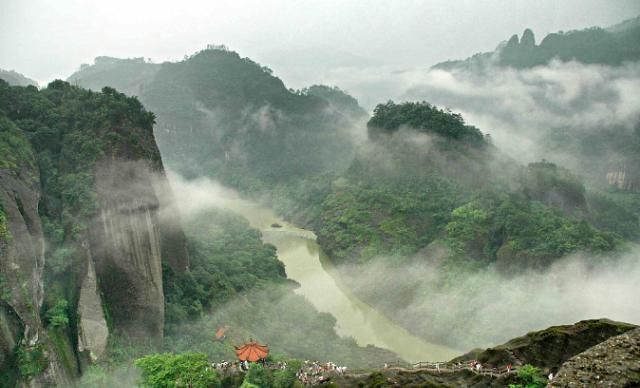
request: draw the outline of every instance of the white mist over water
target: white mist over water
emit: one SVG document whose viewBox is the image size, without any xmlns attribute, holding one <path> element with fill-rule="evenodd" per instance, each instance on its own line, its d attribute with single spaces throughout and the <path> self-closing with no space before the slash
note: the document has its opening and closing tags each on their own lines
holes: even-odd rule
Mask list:
<svg viewBox="0 0 640 388">
<path fill-rule="evenodd" d="M 285 263 L 288 276 L 302 284 L 298 292 L 308 298 L 319 311 L 332 313 L 338 320 L 336 328 L 339 334 L 354 337 L 360 345 L 372 344 L 393 350 L 409 360 L 417 361 L 450 359 L 462 352 L 429 344 L 412 335 L 364 302 L 358 297 L 375 295 L 388 298 L 387 304 L 394 304 L 394 309 L 382 308 L 386 314 L 411 332 L 452 344 L 460 350 L 496 345 L 532 330 L 540 330 L 552 325 L 571 324 L 584 319 L 606 318 L 640 324 L 640 305 L 636 302 L 640 291 L 640 248 L 635 246 L 618 259 L 594 263 L 592 258 L 577 254 L 566 257 L 544 272 L 531 272 L 506 278 L 491 269 L 471 275 L 460 284 L 444 290 L 435 288 L 439 276 L 432 257 L 421 257 L 417 262 L 397 267 L 381 259 L 357 268 L 357 277 L 348 279 L 348 286 L 338 275 L 315 242 L 313 233 L 284 222 L 270 210 L 240 198 L 237 193 L 205 178 L 187 181 L 174 173 L 168 173 L 169 178 L 185 220 L 209 208 L 227 209 L 245 216 L 253 226 L 263 232 L 264 240 L 275 245 L 280 259 Z M 399 293 L 403 298 L 398 304 L 393 301 Z"/>
<path fill-rule="evenodd" d="M 321 312 L 328 312 L 337 319 L 336 331 L 342 336 L 353 337 L 360 346 L 373 345 L 391 350 L 410 362 L 447 360 L 459 355 L 460 351 L 447 347 L 429 343 L 411 334 L 382 314 L 356 297 L 341 282 L 338 274 L 333 271 L 329 261 L 315 241 L 315 236 L 312 232 L 295 227 L 276 216 L 274 212 L 255 203 L 243 199 L 236 193 L 208 179 L 202 178 L 188 182 L 173 172 L 168 175 L 183 215 L 185 222 L 200 212 L 213 208 L 223 209 L 235 212 L 247 218 L 252 226 L 262 231 L 264 241 L 276 245 L 278 257 L 285 265 L 287 276 L 300 284 L 296 292 L 305 297 Z"/>
<path fill-rule="evenodd" d="M 443 289 L 434 286 L 439 280 L 438 268 L 428 259 L 398 267 L 389 264 L 389 260 L 377 260 L 358 270 L 358 276 L 353 281 L 352 286 L 357 295 L 401 295 L 405 298 L 396 304 L 388 302 L 384 310 L 413 332 L 422 334 L 431 338 L 445 338 L 463 349 L 494 346 L 531 331 L 544 329 L 554 325 L 572 324 L 580 320 L 606 318 L 640 325 L 640 305 L 637 300 L 640 290 L 640 247 L 635 246 L 621 257 L 594 262 L 593 258 L 578 254 L 571 255 L 560 260 L 544 272 L 533 271 L 509 277 L 500 274 L 490 268 L 463 278 L 460 283 Z"/>
</svg>

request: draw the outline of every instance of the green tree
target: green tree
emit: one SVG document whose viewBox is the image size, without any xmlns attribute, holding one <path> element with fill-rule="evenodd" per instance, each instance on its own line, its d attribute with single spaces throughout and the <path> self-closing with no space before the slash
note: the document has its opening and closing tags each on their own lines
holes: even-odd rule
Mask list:
<svg viewBox="0 0 640 388">
<path fill-rule="evenodd" d="M 252 387 L 268 388 L 273 387 L 273 376 L 268 373 L 260 364 L 255 363 L 250 365 L 249 370 L 246 375 L 242 385 L 243 388 Z"/>
<path fill-rule="evenodd" d="M 547 384 L 547 380 L 543 377 L 542 372 L 539 368 L 529 364 L 526 364 L 518 369 L 517 376 L 519 383 L 517 384 L 510 384 L 509 387 L 512 388 L 544 388 Z"/>
<path fill-rule="evenodd" d="M 46 316 L 48 322 L 50 326 L 57 328 L 63 328 L 67 327 L 69 323 L 68 310 L 68 304 L 67 300 L 63 299 L 58 299 L 54 306 L 47 311 Z"/>
<path fill-rule="evenodd" d="M 176 355 L 168 353 L 145 356 L 136 360 L 135 364 L 142 372 L 141 386 L 151 388 L 178 388 L 182 387 L 191 388 L 204 388 L 219 387 L 220 383 L 219 376 L 210 366 L 206 355 L 201 353 L 185 353 Z"/>
<path fill-rule="evenodd" d="M 296 360 L 292 360 L 287 363 L 287 367 L 283 370 L 279 370 L 274 373 L 274 379 L 273 388 L 292 388 L 300 385 L 300 383 L 296 376 L 297 371 L 301 368 L 301 362 Z"/>
</svg>

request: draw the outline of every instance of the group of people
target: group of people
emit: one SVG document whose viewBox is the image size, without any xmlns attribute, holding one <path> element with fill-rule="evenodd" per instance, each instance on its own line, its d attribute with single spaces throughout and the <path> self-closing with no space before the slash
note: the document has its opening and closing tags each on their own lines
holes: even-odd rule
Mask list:
<svg viewBox="0 0 640 388">
<path fill-rule="evenodd" d="M 223 360 L 219 363 L 212 363 L 211 365 L 214 369 L 219 370 L 226 372 L 248 371 L 249 367 L 249 363 L 246 361 L 231 361 L 233 362 Z"/>
<path fill-rule="evenodd" d="M 317 361 L 312 361 L 306 360 L 296 374 L 296 377 L 305 384 L 315 384 L 329 381 L 332 374 L 344 374 L 347 370 L 347 366 L 339 366 L 333 362 L 321 363 Z M 211 367 L 223 373 L 229 373 L 246 372 L 249 368 L 249 362 L 245 361 L 229 361 L 223 360 L 220 362 L 211 364 Z M 288 365 L 286 361 L 269 364 L 263 363 L 264 366 L 273 369 L 285 370 Z"/>
<path fill-rule="evenodd" d="M 299 371 L 297 372 L 296 376 L 300 381 L 306 385 L 313 385 L 329 381 L 332 374 L 344 374 L 347 370 L 347 366 L 339 366 L 333 362 L 321 363 L 317 361 L 310 361 L 306 360 Z"/>
<path fill-rule="evenodd" d="M 473 371 L 475 371 L 479 373 L 482 371 L 482 365 L 479 361 L 473 360 L 469 362 L 469 368 Z"/>
</svg>

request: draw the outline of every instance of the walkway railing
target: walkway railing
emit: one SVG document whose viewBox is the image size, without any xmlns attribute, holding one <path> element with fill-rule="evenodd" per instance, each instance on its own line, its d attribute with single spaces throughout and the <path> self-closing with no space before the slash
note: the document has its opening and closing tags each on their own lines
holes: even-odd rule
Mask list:
<svg viewBox="0 0 640 388">
<path fill-rule="evenodd" d="M 412 364 L 395 362 L 386 364 L 385 367 L 386 370 L 396 370 L 412 372 L 426 371 L 440 373 L 452 373 L 465 370 L 480 375 L 487 375 L 496 377 L 505 376 L 518 370 L 517 366 L 497 368 L 476 367 L 478 361 L 472 360 L 469 361 L 456 363 L 450 362 L 420 362 Z"/>
</svg>

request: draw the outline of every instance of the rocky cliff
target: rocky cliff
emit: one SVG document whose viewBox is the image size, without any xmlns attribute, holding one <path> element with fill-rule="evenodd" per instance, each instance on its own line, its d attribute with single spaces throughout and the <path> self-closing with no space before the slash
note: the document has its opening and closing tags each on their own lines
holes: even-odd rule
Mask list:
<svg viewBox="0 0 640 388">
<path fill-rule="evenodd" d="M 162 286 L 162 258 L 158 214 L 160 205 L 153 187 L 154 176 L 147 165 L 142 161 L 127 161 L 118 160 L 98 164 L 96 171 L 96 189 L 98 200 L 98 213 L 89 227 L 90 243 L 92 259 L 95 263 L 96 273 L 115 328 L 137 338 L 162 338 L 164 322 L 164 306 Z"/>
<path fill-rule="evenodd" d="M 0 117 L 0 150 L 6 151 L 10 147 L 19 152 L 3 154 L 0 164 L 0 331 L 0 372 L 4 370 L 7 363 L 16 362 L 32 369 L 21 372 L 28 377 L 45 372 L 32 381 L 36 385 L 45 382 L 67 382 L 68 378 L 58 362 L 41 320 L 40 311 L 44 297 L 43 280 L 45 243 L 38 211 L 38 204 L 41 196 L 40 179 L 32 149 L 19 129 L 10 122 Z"/>
<path fill-rule="evenodd" d="M 556 376 L 548 386 L 553 387 L 640 387 L 640 327 L 618 336 L 613 337 L 573 357 L 562 365 Z"/>
<path fill-rule="evenodd" d="M 529 333 L 524 336 L 515 338 L 504 344 L 489 349 L 472 351 L 452 361 L 478 360 L 485 365 L 500 367 L 508 364 L 517 365 L 531 364 L 544 370 L 556 370 L 559 366 L 572 357 L 601 342 L 636 328 L 638 326 L 604 319 L 580 321 L 573 325 L 552 326 L 547 329 Z"/>
<path fill-rule="evenodd" d="M 153 115 L 146 112 L 135 98 L 129 98 L 110 89 L 96 94 L 58 81 L 41 91 L 34 88 L 10 87 L 0 80 L 0 334 L 0 378 L 33 385 L 54 384 L 63 385 L 89 362 L 99 359 L 108 346 L 110 336 L 122 337 L 129 341 L 150 341 L 162 339 L 164 325 L 163 264 L 177 272 L 184 271 L 189 265 L 186 241 L 152 132 Z"/>
<path fill-rule="evenodd" d="M 607 183 L 610 187 L 620 191 L 635 192 L 640 192 L 640 178 L 634 168 L 631 167 L 636 163 L 630 163 L 626 161 L 622 162 L 612 163 L 608 165 L 606 173 L 606 179 Z"/>
</svg>

